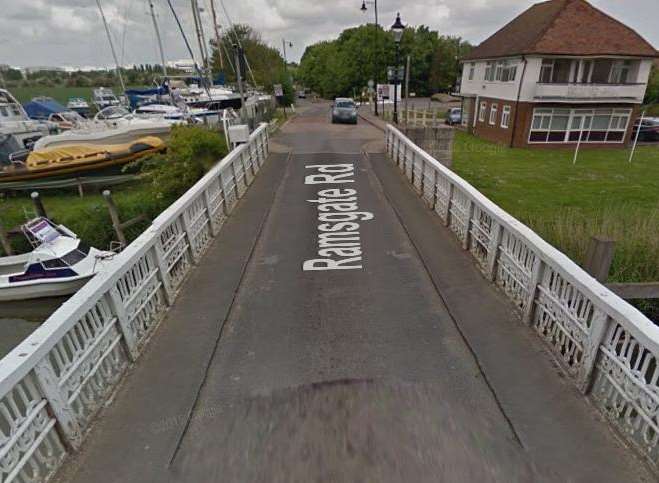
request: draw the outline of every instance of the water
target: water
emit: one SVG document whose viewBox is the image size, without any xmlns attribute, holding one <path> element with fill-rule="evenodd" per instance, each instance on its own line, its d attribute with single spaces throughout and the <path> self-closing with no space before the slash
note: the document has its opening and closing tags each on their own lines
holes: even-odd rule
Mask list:
<svg viewBox="0 0 659 483">
<path fill-rule="evenodd" d="M 0 359 L 6 355 L 38 327 L 63 303 L 67 300 L 67 297 L 57 297 L 59 298 L 41 299 L 28 301 L 8 302 L 0 303 Z"/>
</svg>

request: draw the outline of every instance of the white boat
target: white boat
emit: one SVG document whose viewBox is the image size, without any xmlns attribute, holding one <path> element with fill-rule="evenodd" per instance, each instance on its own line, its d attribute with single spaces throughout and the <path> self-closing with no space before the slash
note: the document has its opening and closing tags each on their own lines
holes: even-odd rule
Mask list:
<svg viewBox="0 0 659 483">
<path fill-rule="evenodd" d="M 156 104 L 147 104 L 140 106 L 133 111 L 134 114 L 142 118 L 160 118 L 177 123 L 185 123 L 204 124 L 208 126 L 219 126 L 223 115 L 223 110 L 215 110 L 200 108 L 192 108 L 185 105 L 180 107 L 167 104 Z"/>
<path fill-rule="evenodd" d="M 37 218 L 23 225 L 24 233 L 34 248 L 32 252 L 25 254 L 0 258 L 0 302 L 61 296 L 75 293 L 79 289 L 97 273 L 105 267 L 114 254 L 89 247 L 72 232 L 62 225 L 56 225 L 46 218 Z"/>
<path fill-rule="evenodd" d="M 68 100 L 66 108 L 76 112 L 85 118 L 89 116 L 91 110 L 88 102 L 84 98 L 78 97 L 73 97 Z"/>
<path fill-rule="evenodd" d="M 20 160 L 22 156 L 26 156 L 38 139 L 49 134 L 57 132 L 57 125 L 45 121 L 31 120 L 22 105 L 5 89 L 0 89 L 0 165 L 8 165 L 15 160 Z"/>
<path fill-rule="evenodd" d="M 92 90 L 92 102 L 97 108 L 100 111 L 108 107 L 114 106 L 118 106 L 121 104 L 119 99 L 114 93 L 112 89 L 103 87 L 99 87 Z"/>
<path fill-rule="evenodd" d="M 154 136 L 166 140 L 170 135 L 172 126 L 180 121 L 162 118 L 146 117 L 141 117 L 131 113 L 121 106 L 110 106 L 97 113 L 93 120 L 86 123 L 77 128 L 60 134 L 42 137 L 34 145 L 34 149 L 39 150 L 66 145 L 87 144 L 106 145 L 124 144 L 129 143 L 143 137 Z"/>
</svg>

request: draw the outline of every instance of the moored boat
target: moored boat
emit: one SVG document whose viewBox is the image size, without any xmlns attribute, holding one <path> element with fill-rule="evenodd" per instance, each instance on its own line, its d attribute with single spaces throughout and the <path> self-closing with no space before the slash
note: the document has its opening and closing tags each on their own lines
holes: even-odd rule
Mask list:
<svg viewBox="0 0 659 483">
<path fill-rule="evenodd" d="M 63 146 L 34 151 L 29 154 L 25 162 L 15 163 L 0 170 L 0 189 L 3 182 L 25 181 L 37 179 L 97 174 L 107 174 L 113 171 L 119 171 L 121 167 L 142 157 L 164 151 L 166 146 L 163 140 L 157 137 L 147 136 L 124 144 L 108 145 L 96 145 L 86 144 Z"/>
<path fill-rule="evenodd" d="M 30 253 L 14 256 L 0 258 L 0 302 L 70 295 L 78 290 L 107 264 L 113 253 L 99 250 L 88 246 L 72 232 L 62 225 L 57 225 L 45 218 L 36 218 L 22 226 L 23 232 L 34 248 Z"/>
<path fill-rule="evenodd" d="M 96 115 L 93 122 L 86 123 L 80 129 L 73 129 L 66 132 L 41 138 L 34 145 L 34 149 L 39 150 L 61 146 L 68 146 L 80 144 L 91 144 L 102 145 L 125 144 L 146 136 L 155 136 L 165 140 L 169 137 L 172 125 L 178 122 L 161 118 L 142 118 L 131 113 L 122 107 L 112 106 L 104 109 Z"/>
<path fill-rule="evenodd" d="M 91 110 L 89 103 L 83 98 L 79 97 L 73 97 L 68 100 L 66 108 L 76 112 L 85 118 L 89 117 Z"/>
</svg>

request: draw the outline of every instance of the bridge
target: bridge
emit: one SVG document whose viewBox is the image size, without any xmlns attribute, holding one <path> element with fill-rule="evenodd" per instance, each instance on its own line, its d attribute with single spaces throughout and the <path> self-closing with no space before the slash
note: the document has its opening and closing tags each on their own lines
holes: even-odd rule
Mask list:
<svg viewBox="0 0 659 483">
<path fill-rule="evenodd" d="M 310 104 L 274 137 L 261 125 L 246 144 L 235 149 L 116 258 L 107 272 L 97 276 L 0 363 L 0 480 L 4 481 L 120 482 L 303 481 L 654 481 L 659 444 L 658 328 L 527 228 L 391 127 L 329 125 L 327 104 Z"/>
</svg>

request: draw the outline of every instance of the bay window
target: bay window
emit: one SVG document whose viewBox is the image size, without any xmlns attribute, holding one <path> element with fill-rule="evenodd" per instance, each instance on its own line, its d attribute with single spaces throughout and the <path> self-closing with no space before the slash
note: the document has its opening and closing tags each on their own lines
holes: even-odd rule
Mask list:
<svg viewBox="0 0 659 483">
<path fill-rule="evenodd" d="M 564 143 L 580 141 L 586 143 L 623 143 L 631 114 L 631 109 L 574 109 L 552 108 L 535 108 L 529 136 L 529 143 Z"/>
</svg>

